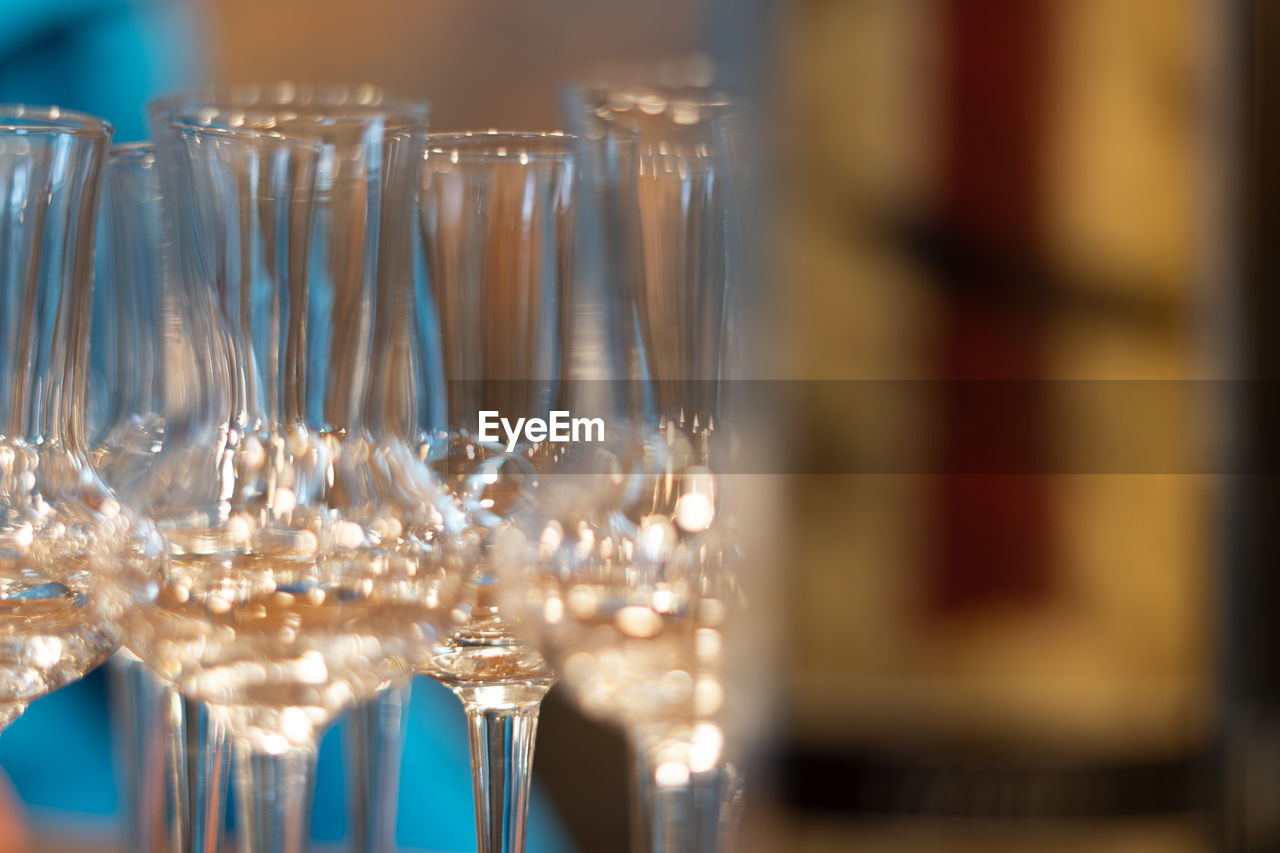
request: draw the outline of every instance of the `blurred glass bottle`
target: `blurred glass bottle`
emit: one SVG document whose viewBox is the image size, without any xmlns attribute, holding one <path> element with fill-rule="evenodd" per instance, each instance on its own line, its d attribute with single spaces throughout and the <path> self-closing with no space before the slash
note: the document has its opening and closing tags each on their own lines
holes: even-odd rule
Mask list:
<svg viewBox="0 0 1280 853">
<path fill-rule="evenodd" d="M 797 469 L 845 474 L 793 479 L 797 524 L 793 608 L 795 684 L 787 783 L 792 806 L 807 813 L 835 811 L 860 820 L 908 816 L 1012 826 L 1012 821 L 1165 815 L 1179 821 L 1207 804 L 1205 776 L 1214 720 L 1213 491 L 1191 378 L 1207 375 L 1196 285 L 1207 256 L 1198 188 L 1206 150 L 1202 131 L 1210 3 L 949 1 L 940 3 L 803 4 L 792 10 L 791 111 L 778 124 L 798 156 L 789 173 L 783 267 L 794 289 L 784 308 L 794 374 L 813 379 L 792 424 Z M 1168 468 L 1125 467 L 1133 436 L 1159 448 Z M 972 408 L 973 389 L 1019 388 L 1000 410 Z M 897 408 L 866 405 L 886 385 L 905 390 Z M 1149 383 L 1137 399 L 1112 396 L 1116 379 Z"/>
</svg>

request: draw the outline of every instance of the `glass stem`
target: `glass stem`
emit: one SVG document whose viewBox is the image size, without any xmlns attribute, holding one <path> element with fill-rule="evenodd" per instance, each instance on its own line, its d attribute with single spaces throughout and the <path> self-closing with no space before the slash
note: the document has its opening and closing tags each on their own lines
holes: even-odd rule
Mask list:
<svg viewBox="0 0 1280 853">
<path fill-rule="evenodd" d="M 691 853 L 698 850 L 694 843 L 692 785 L 685 768 L 677 767 L 673 769 L 660 764 L 655 743 L 640 732 L 631 732 L 633 770 L 632 829 L 633 853 Z"/>
<path fill-rule="evenodd" d="M 352 715 L 348 753 L 353 770 L 352 775 L 353 783 L 350 790 L 353 849 L 357 853 L 392 853 L 395 849 L 395 837 L 399 773 L 411 688 L 407 685 L 386 690 L 375 699 L 357 706 Z"/>
<path fill-rule="evenodd" d="M 124 650 L 112 658 L 110 666 L 113 714 L 123 770 L 122 793 L 125 804 L 125 849 L 140 852 L 170 850 L 180 853 L 216 853 L 220 846 L 229 758 L 225 729 L 213 721 L 199 703 L 183 700 L 175 689 L 165 686 L 135 657 Z"/>
<path fill-rule="evenodd" d="M 308 847 L 311 805 L 319 750 L 314 744 L 289 747 L 279 754 L 253 751 L 246 741 L 238 739 L 236 745 L 236 779 L 238 812 L 242 830 L 241 853 L 304 853 Z"/>
<path fill-rule="evenodd" d="M 653 834 L 653 821 L 651 816 L 653 779 L 653 762 L 650 758 L 647 746 L 637 732 L 631 732 L 628 739 L 630 744 L 630 768 L 631 774 L 629 819 L 630 818 L 631 853 L 649 853 L 653 847 L 650 839 Z"/>
<path fill-rule="evenodd" d="M 158 722 L 163 710 L 163 689 L 157 679 L 148 672 L 140 660 L 122 649 L 108 661 L 108 669 L 111 720 L 121 774 L 118 780 L 123 807 L 124 850 L 144 852 L 162 849 L 164 816 L 158 812 L 160 793 L 166 786 L 165 767 L 161 759 L 165 744 L 156 742 L 156 735 L 165 733 Z"/>
<path fill-rule="evenodd" d="M 203 703 L 183 697 L 172 687 L 166 689 L 174 767 L 170 778 L 173 785 L 167 794 L 174 814 L 181 817 L 174 825 L 178 840 L 175 849 L 189 853 L 216 853 L 220 849 L 224 819 L 230 751 L 225 724 L 210 713 Z"/>
<path fill-rule="evenodd" d="M 729 851 L 738 849 L 740 840 L 738 832 L 743 813 L 745 796 L 745 781 L 742 771 L 733 763 L 723 762 L 712 771 L 713 785 L 708 787 L 714 791 L 715 799 L 707 805 L 708 812 L 714 819 L 710 826 L 717 832 L 718 843 L 715 849 L 719 851 Z"/>
<path fill-rule="evenodd" d="M 463 703 L 468 721 L 477 827 L 477 853 L 523 853 L 524 849 L 535 737 L 540 704 L 548 689 L 545 684 L 518 684 L 514 685 L 452 686 Z"/>
<path fill-rule="evenodd" d="M 708 770 L 693 773 L 685 764 L 664 765 L 657 756 L 664 742 L 637 730 L 630 736 L 633 768 L 632 841 L 634 853 L 719 853 L 733 848 L 730 842 L 738 821 L 742 792 L 741 776 L 734 766 L 724 761 Z"/>
</svg>

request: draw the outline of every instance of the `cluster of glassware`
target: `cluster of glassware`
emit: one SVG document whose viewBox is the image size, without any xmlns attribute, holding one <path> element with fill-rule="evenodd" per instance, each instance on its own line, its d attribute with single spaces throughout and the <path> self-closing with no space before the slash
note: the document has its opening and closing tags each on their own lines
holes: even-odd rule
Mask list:
<svg viewBox="0 0 1280 853">
<path fill-rule="evenodd" d="M 357 850 L 393 850 L 395 783 L 408 678 L 423 672 L 453 689 L 469 718 L 480 851 L 521 851 L 539 702 L 558 680 L 588 714 L 625 726 L 636 753 L 637 851 L 722 849 L 739 791 L 724 740 L 724 626 L 743 609 L 735 579 L 736 535 L 723 488 L 730 445 L 721 406 L 735 282 L 740 275 L 742 163 L 734 105 L 699 80 L 618 78 L 571 90 L 567 132 L 429 134 L 426 105 L 361 88 L 249 87 L 170 97 L 150 105 L 153 143 L 110 148 L 111 127 L 91 117 L 50 108 L 0 107 L 0 541 L 0 715 L 9 722 L 33 699 L 80 676 L 114 652 L 130 784 L 129 849 L 219 850 L 227 767 L 233 766 L 244 851 L 304 850 L 318 737 L 339 714 L 355 709 L 353 808 Z"/>
</svg>

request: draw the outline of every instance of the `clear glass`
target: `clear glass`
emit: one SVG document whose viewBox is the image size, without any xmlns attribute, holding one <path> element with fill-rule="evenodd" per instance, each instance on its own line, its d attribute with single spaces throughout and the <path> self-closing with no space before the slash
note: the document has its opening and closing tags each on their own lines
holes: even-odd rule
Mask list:
<svg viewBox="0 0 1280 853">
<path fill-rule="evenodd" d="M 230 756 L 225 727 L 209 714 L 203 703 L 182 697 L 173 687 L 158 679 L 145 663 L 123 647 L 109 660 L 111 709 L 123 805 L 123 849 L 133 851 L 196 851 L 216 853 L 221 847 Z"/>
<path fill-rule="evenodd" d="M 134 143 L 112 147 L 106 169 L 100 211 L 94 292 L 92 346 L 95 379 L 90 401 L 95 469 L 126 504 L 145 489 L 149 469 L 163 442 L 164 326 L 166 312 L 162 244 L 161 200 L 158 171 L 151 144 Z"/>
<path fill-rule="evenodd" d="M 99 608 L 98 582 L 109 568 L 110 552 L 128 529 L 121 507 L 91 469 L 85 420 L 95 227 L 100 187 L 113 128 L 94 117 L 49 107 L 0 105 L 0 306 L 0 475 L 0 727 L 14 720 L 32 700 L 81 676 L 111 653 L 116 644 Z"/>
<path fill-rule="evenodd" d="M 245 851 L 305 850 L 318 736 L 337 715 L 402 680 L 426 657 L 453 606 L 460 578 L 447 533 L 453 512 L 429 478 L 400 470 L 415 462 L 366 426 L 363 416 L 384 223 L 409 218 L 408 169 L 425 121 L 425 106 L 388 100 L 372 87 L 316 89 L 282 84 L 171 98 L 152 105 L 151 118 L 162 174 L 167 241 L 184 323 L 165 363 L 184 372 L 165 384 L 165 436 L 143 504 L 163 539 L 162 555 L 128 563 L 119 576 L 117 613 L 134 652 L 187 697 L 207 702 L 214 722 L 227 727 L 236 757 L 236 785 Z"/>
<path fill-rule="evenodd" d="M 735 772 L 726 762 L 724 657 L 726 625 L 741 608 L 736 572 L 738 536 L 724 495 L 733 435 L 723 418 L 734 295 L 741 272 L 740 169 L 732 157 L 729 131 L 736 109 L 728 98 L 703 86 L 609 81 L 575 89 L 568 100 L 584 173 L 583 253 L 600 290 L 580 292 L 604 319 L 602 376 L 612 380 L 602 398 L 609 412 L 609 441 L 599 447 L 579 446 L 566 453 L 504 543 L 501 566 L 525 566 L 520 609 L 531 618 L 545 653 L 582 709 L 593 717 L 614 721 L 627 729 L 635 758 L 637 851 L 711 851 L 725 846 L 721 801 Z"/>
<path fill-rule="evenodd" d="M 351 849 L 357 853 L 394 853 L 399 779 L 411 690 L 408 684 L 398 688 L 385 690 L 374 699 L 358 706 L 352 713 L 348 730 L 347 754 Z"/>
<path fill-rule="evenodd" d="M 459 608 L 465 622 L 447 635 L 424 671 L 449 687 L 462 701 L 468 716 L 479 849 L 485 853 L 523 851 L 536 724 L 540 702 L 555 677 L 540 654 L 517 635 L 499 603 L 497 580 L 487 559 L 491 535 L 517 509 L 555 453 L 552 441 L 496 438 L 481 431 L 480 412 L 493 410 L 515 418 L 545 417 L 557 405 L 566 368 L 562 310 L 572 271 L 572 195 L 575 178 L 571 140 L 560 133 L 491 132 L 429 136 L 421 161 L 418 213 L 410 239 L 414 265 L 401 304 L 388 315 L 385 356 L 401 361 L 378 372 L 394 381 L 379 397 L 387 407 L 383 415 L 415 445 L 415 454 L 430 461 L 468 517 L 466 537 L 476 548 Z M 446 394 L 431 394 L 444 377 Z"/>
<path fill-rule="evenodd" d="M 171 287 L 166 286 L 159 170 L 151 144 L 137 143 L 112 147 L 106 171 L 99 225 L 92 342 L 95 368 L 100 369 L 99 398 L 90 402 L 90 411 L 98 415 L 94 428 L 94 461 L 97 471 L 125 505 L 132 507 L 147 493 L 153 466 L 163 444 L 166 335 L 180 335 L 181 320 Z M 224 728 L 208 718 L 199 702 L 183 701 L 172 686 L 161 683 L 127 647 L 111 659 L 114 731 L 121 746 L 126 850 L 217 851 L 220 845 L 229 757 Z"/>
</svg>

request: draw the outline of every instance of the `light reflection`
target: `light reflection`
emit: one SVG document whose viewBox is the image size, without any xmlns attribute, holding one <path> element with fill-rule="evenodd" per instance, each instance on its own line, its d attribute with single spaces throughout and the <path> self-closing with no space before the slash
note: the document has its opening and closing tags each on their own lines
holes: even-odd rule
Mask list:
<svg viewBox="0 0 1280 853">
<path fill-rule="evenodd" d="M 662 629 L 662 617 L 649 607 L 639 606 L 627 606 L 619 609 L 615 616 L 616 626 L 625 634 L 633 637 L 644 638 L 656 636 Z"/>
</svg>

